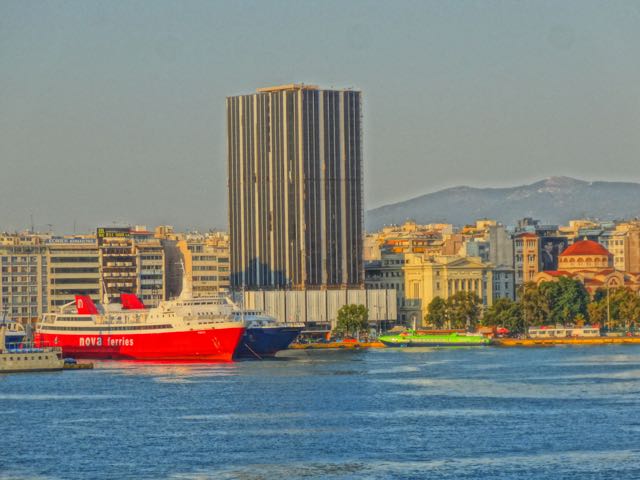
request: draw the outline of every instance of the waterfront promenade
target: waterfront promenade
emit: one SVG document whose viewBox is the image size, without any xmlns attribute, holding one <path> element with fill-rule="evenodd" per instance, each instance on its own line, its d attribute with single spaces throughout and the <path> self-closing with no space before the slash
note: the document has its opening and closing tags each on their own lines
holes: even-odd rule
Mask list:
<svg viewBox="0 0 640 480">
<path fill-rule="evenodd" d="M 565 345 L 573 345 L 577 346 L 582 345 L 640 345 L 640 337 L 632 337 L 622 336 L 620 337 L 595 337 L 581 338 L 577 337 L 565 338 L 560 337 L 556 338 L 526 338 L 522 339 L 514 338 L 504 338 L 494 339 L 492 343 L 497 346 L 510 347 L 544 346 Z"/>
<path fill-rule="evenodd" d="M 568 338 L 564 337 L 542 339 L 526 338 L 493 338 L 489 345 L 503 347 L 525 347 L 548 346 L 572 346 L 589 345 L 593 346 L 600 345 L 640 345 L 640 337 L 629 337 L 625 336 L 617 337 L 606 337 L 601 337 L 580 338 L 574 337 Z M 296 350 L 302 350 L 317 349 L 321 350 L 332 349 L 354 349 L 387 348 L 384 344 L 376 341 L 370 342 L 338 342 L 316 343 L 295 343 L 290 345 L 289 349 Z M 442 348 L 453 348 L 451 347 L 439 347 Z"/>
</svg>

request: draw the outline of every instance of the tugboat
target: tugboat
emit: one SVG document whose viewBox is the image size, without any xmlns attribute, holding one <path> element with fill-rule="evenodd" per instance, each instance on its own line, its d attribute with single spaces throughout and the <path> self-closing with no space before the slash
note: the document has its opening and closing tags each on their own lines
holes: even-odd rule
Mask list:
<svg viewBox="0 0 640 480">
<path fill-rule="evenodd" d="M 294 341 L 303 329 L 304 325 L 300 323 L 280 323 L 273 317 L 259 311 L 236 309 L 234 311 L 234 318 L 242 321 L 245 326 L 245 332 L 239 343 L 234 355 L 235 357 L 256 358 L 271 357 L 275 356 L 277 352 L 288 348 L 290 344 Z"/>
<path fill-rule="evenodd" d="M 5 324 L 0 323 L 0 374 L 4 373 L 54 371 L 62 370 L 64 363 L 62 356 L 62 352 L 60 348 L 35 348 L 24 341 L 24 336 L 16 343 L 8 341 L 8 338 L 15 338 L 14 334 L 15 330 L 9 330 Z"/>
</svg>

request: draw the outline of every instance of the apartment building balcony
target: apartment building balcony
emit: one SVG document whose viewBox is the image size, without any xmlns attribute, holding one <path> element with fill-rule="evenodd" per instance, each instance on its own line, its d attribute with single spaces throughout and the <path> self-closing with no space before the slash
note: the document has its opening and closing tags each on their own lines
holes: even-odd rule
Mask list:
<svg viewBox="0 0 640 480">
<path fill-rule="evenodd" d="M 54 282 L 56 278 L 57 279 L 71 279 L 78 278 L 85 279 L 89 278 L 98 279 L 100 278 L 100 274 L 96 272 L 97 273 L 58 273 L 50 274 L 48 278 L 50 282 Z"/>
<path fill-rule="evenodd" d="M 422 304 L 422 300 L 420 299 L 403 299 L 401 306 L 409 309 L 420 308 L 421 308 Z"/>
<path fill-rule="evenodd" d="M 102 278 L 105 280 L 113 280 L 120 281 L 118 280 L 130 281 L 134 280 L 138 277 L 135 272 L 103 272 Z"/>
<path fill-rule="evenodd" d="M 99 287 L 99 281 L 97 278 L 95 281 L 87 282 L 78 282 L 60 283 L 53 281 L 49 284 L 51 289 L 90 289 Z"/>
<path fill-rule="evenodd" d="M 109 288 L 117 288 L 122 287 L 131 288 L 135 287 L 135 282 L 106 282 L 106 286 Z"/>
<path fill-rule="evenodd" d="M 71 301 L 75 300 L 75 294 L 92 295 L 98 295 L 99 291 L 96 289 L 84 289 L 80 292 L 76 293 L 56 292 L 49 295 L 49 302 L 57 300 L 61 300 L 68 299 Z"/>
<path fill-rule="evenodd" d="M 136 267 L 136 262 L 132 261 L 108 261 L 104 263 L 103 264 L 103 268 L 111 268 Z"/>
</svg>

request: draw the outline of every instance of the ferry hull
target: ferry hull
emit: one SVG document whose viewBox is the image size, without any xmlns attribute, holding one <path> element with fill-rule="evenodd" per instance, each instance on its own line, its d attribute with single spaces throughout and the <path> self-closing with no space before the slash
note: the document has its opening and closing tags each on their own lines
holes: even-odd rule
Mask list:
<svg viewBox="0 0 640 480">
<path fill-rule="evenodd" d="M 248 328 L 242 337 L 235 352 L 235 357 L 243 357 L 250 358 L 275 356 L 276 352 L 286 349 L 302 331 L 303 327 L 268 327 L 264 328 Z"/>
<path fill-rule="evenodd" d="M 149 333 L 65 334 L 41 330 L 38 335 L 39 345 L 62 347 L 63 355 L 76 358 L 99 359 L 158 360 L 193 361 L 208 361 L 227 362 L 232 361 L 233 354 L 244 331 L 243 327 L 229 328 Z"/>
</svg>

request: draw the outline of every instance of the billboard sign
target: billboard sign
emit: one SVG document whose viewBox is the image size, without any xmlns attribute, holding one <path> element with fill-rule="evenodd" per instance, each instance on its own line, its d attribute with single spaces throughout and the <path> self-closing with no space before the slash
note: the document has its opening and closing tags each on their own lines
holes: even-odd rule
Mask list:
<svg viewBox="0 0 640 480">
<path fill-rule="evenodd" d="M 96 234 L 99 244 L 101 244 L 105 238 L 130 238 L 131 235 L 129 227 L 98 227 Z"/>
<path fill-rule="evenodd" d="M 564 251 L 567 246 L 567 239 L 563 237 L 541 237 L 539 244 L 540 245 L 539 260 L 539 271 L 553 271 L 558 269 L 558 256 Z"/>
</svg>

